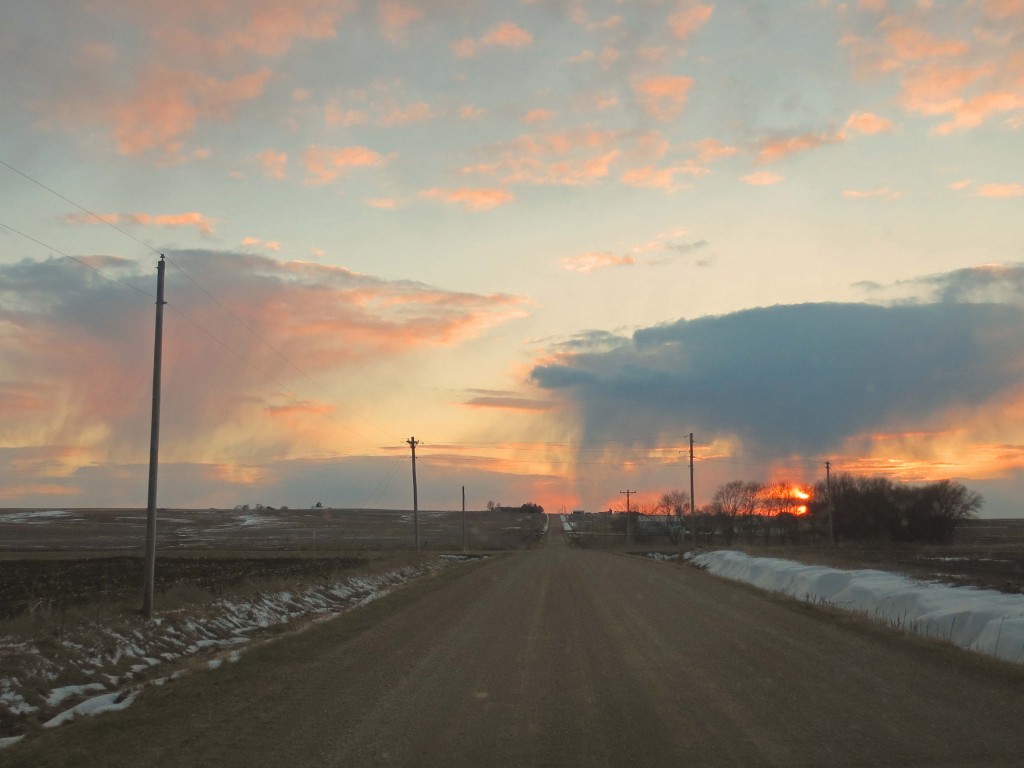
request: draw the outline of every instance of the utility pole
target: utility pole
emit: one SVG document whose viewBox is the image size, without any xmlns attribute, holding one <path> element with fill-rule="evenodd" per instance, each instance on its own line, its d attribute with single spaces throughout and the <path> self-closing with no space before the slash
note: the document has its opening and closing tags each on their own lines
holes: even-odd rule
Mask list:
<svg viewBox="0 0 1024 768">
<path fill-rule="evenodd" d="M 825 461 L 826 473 L 826 484 L 828 497 L 829 521 L 830 536 L 831 544 L 835 547 L 836 541 L 834 523 L 834 510 L 830 472 L 831 466 L 831 461 Z"/>
<path fill-rule="evenodd" d="M 691 516 L 695 521 L 696 507 L 694 491 L 694 436 L 692 432 L 689 435 L 689 468 L 690 490 L 690 498 Z M 681 529 L 681 540 L 683 534 Z"/>
<path fill-rule="evenodd" d="M 462 551 L 465 552 L 467 548 L 466 529 L 466 517 L 465 494 L 465 487 L 463 484 L 462 489 Z"/>
<path fill-rule="evenodd" d="M 165 287 L 165 260 L 162 254 L 158 266 L 153 375 L 152 388 L 152 412 L 147 507 L 147 527 L 142 612 L 146 619 L 152 618 L 155 577 L 156 543 L 156 514 L 160 412 L 162 354 L 163 314 Z"/>
<path fill-rule="evenodd" d="M 629 503 L 631 494 L 635 494 L 637 490 L 628 490 L 619 492 L 626 495 L 626 512 L 627 516 L 626 525 L 626 541 L 627 545 L 632 544 L 632 522 Z"/>
<path fill-rule="evenodd" d="M 418 515 L 418 496 L 416 472 L 416 446 L 421 442 L 416 440 L 414 436 L 405 442 L 411 447 L 412 465 L 414 526 L 415 546 L 416 551 L 420 551 L 420 539 Z"/>
</svg>

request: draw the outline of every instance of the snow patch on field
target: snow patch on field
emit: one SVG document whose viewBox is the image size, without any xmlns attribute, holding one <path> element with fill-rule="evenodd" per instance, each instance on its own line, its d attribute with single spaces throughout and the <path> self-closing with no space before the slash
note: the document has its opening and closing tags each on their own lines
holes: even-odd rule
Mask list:
<svg viewBox="0 0 1024 768">
<path fill-rule="evenodd" d="M 26 641 L 0 636 L 0 724 L 15 723 L 14 731 L 23 730 L 29 718 L 49 729 L 75 718 L 129 707 L 144 684 L 164 684 L 184 673 L 183 665 L 193 658 L 201 658 L 200 667 L 212 668 L 240 659 L 239 647 L 250 642 L 250 636 L 301 621 L 319 621 L 383 597 L 394 588 L 410 580 L 461 562 L 462 558 L 439 558 L 381 573 L 351 577 L 337 582 L 297 589 L 258 593 L 248 598 L 224 597 L 212 602 L 199 612 L 168 612 L 146 623 L 133 619 L 113 626 L 94 621 L 66 629 L 57 643 L 51 636 Z M 16 733 L 0 731 L 0 749 L 17 741 Z M 165 664 L 179 667 L 156 678 Z M 77 684 L 56 686 L 55 682 L 71 679 Z M 59 712 L 69 700 L 75 705 Z"/>
<path fill-rule="evenodd" d="M 1007 594 L 991 590 L 931 583 L 877 570 L 842 570 L 781 559 L 753 557 L 734 551 L 716 551 L 687 556 L 690 562 L 714 574 L 814 603 L 824 603 L 869 617 L 922 636 L 945 640 L 967 649 L 1016 663 L 1024 663 L 1024 595 Z"/>
</svg>

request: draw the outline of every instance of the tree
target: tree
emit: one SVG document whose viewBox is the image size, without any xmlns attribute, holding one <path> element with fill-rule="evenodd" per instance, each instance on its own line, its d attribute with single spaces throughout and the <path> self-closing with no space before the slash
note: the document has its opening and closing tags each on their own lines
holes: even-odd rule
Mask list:
<svg viewBox="0 0 1024 768">
<path fill-rule="evenodd" d="M 662 494 L 657 504 L 660 513 L 680 517 L 690 512 L 689 494 L 680 490 L 672 490 Z"/>
<path fill-rule="evenodd" d="M 757 496 L 762 484 L 751 481 L 733 480 L 718 487 L 712 497 L 711 508 L 721 527 L 725 536 L 727 545 L 731 544 L 737 528 L 737 518 L 742 518 L 742 527 L 752 538 L 754 527 L 752 518 L 757 507 Z"/>
</svg>

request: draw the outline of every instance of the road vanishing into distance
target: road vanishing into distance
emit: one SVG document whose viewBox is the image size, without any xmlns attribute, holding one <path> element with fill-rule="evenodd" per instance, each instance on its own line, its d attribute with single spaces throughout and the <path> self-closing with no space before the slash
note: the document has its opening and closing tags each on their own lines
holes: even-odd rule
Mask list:
<svg viewBox="0 0 1024 768">
<path fill-rule="evenodd" d="M 1007 766 L 1024 764 L 1024 672 L 1002 663 L 874 627 L 867 622 L 758 592 L 688 567 L 621 554 L 570 548 L 554 519 L 545 545 L 535 550 L 496 556 L 407 586 L 376 603 L 243 653 L 238 662 L 149 689 L 126 711 L 79 721 L 0 752 L 0 765 L 37 766 L 436 766 L 478 768 L 495 766 Z"/>
</svg>

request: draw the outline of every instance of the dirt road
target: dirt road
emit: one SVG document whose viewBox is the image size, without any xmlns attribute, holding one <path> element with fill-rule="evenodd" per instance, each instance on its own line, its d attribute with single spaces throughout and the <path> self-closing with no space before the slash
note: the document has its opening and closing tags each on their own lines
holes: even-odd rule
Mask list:
<svg viewBox="0 0 1024 768">
<path fill-rule="evenodd" d="M 1018 766 L 1024 754 L 1024 672 L 962 652 L 896 637 L 854 621 L 769 597 L 688 568 L 621 555 L 569 549 L 552 525 L 548 546 L 455 570 L 304 633 L 245 653 L 240 661 L 149 692 L 125 712 L 77 723 L 0 753 L 0 765 L 240 766 Z"/>
</svg>

